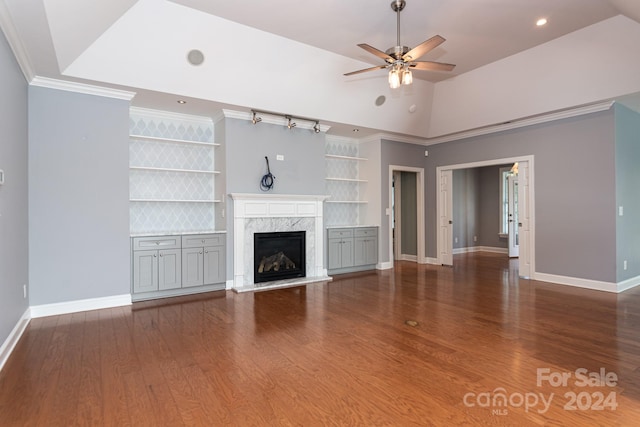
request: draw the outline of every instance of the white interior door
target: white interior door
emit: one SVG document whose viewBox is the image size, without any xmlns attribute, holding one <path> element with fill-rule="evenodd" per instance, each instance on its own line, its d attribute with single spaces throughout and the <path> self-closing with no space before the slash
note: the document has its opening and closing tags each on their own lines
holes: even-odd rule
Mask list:
<svg viewBox="0 0 640 427">
<path fill-rule="evenodd" d="M 518 216 L 518 175 L 511 175 L 507 177 L 508 187 L 508 251 L 509 257 L 519 257 L 519 229 L 518 225 L 519 221 Z"/>
<path fill-rule="evenodd" d="M 393 230 L 394 260 L 398 260 L 401 258 L 402 236 L 401 232 L 402 228 L 401 201 L 401 194 L 402 190 L 401 185 L 401 173 L 398 171 L 393 171 L 393 187 L 394 191 L 393 198 L 393 206 L 392 213 L 393 217 L 392 221 L 393 225 Z"/>
<path fill-rule="evenodd" d="M 532 276 L 532 264 L 533 254 L 531 252 L 532 245 L 531 220 L 532 215 L 530 201 L 531 201 L 530 186 L 530 166 L 529 161 L 520 161 L 518 167 L 517 204 L 518 218 L 517 222 L 518 228 L 519 252 L 519 274 L 521 277 L 528 278 Z"/>
<path fill-rule="evenodd" d="M 452 208 L 453 203 L 452 192 L 452 180 L 453 170 L 441 170 L 439 177 L 439 196 L 438 211 L 439 220 L 438 227 L 438 240 L 439 260 L 442 265 L 453 265 L 453 245 Z"/>
</svg>

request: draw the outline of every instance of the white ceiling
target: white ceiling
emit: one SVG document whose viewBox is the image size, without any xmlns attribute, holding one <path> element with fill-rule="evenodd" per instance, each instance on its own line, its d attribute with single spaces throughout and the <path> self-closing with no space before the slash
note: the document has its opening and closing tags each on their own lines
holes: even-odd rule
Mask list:
<svg viewBox="0 0 640 427">
<path fill-rule="evenodd" d="M 0 0 L 0 14 L 5 14 L 3 28 L 15 50 L 17 39 L 33 75 L 128 89 L 138 92 L 133 105 L 204 115 L 219 107 L 264 108 L 271 106 L 268 100 L 253 101 L 250 93 L 246 97 L 217 96 L 214 91 L 200 93 L 187 87 L 198 79 L 203 88 L 211 84 L 211 71 L 186 78 L 181 86 L 180 78 L 181 68 L 162 63 L 159 58 L 170 55 L 169 40 L 185 41 L 180 47 L 183 61 L 187 46 L 204 51 L 206 64 L 218 68 L 237 68 L 236 74 L 245 82 L 257 75 L 278 68 L 281 74 L 296 73 L 305 79 L 289 79 L 292 89 L 330 76 L 333 82 L 350 82 L 353 77 L 342 77 L 343 73 L 382 63 L 379 59 L 357 47 L 357 43 L 366 43 L 384 51 L 396 44 L 396 15 L 390 7 L 391 0 L 324 0 L 320 1 L 274 0 L 213 1 L 203 0 Z M 640 22 L 640 0 L 407 0 L 407 5 L 401 16 L 401 43 L 413 47 L 438 33 L 448 41 L 420 59 L 452 63 L 458 65 L 452 73 L 416 71 L 413 77 L 428 82 L 439 82 L 484 66 L 619 14 L 623 14 Z M 126 51 L 145 37 L 144 48 L 136 53 L 148 63 L 156 63 L 162 80 L 140 67 L 145 76 L 135 76 L 137 59 L 135 50 L 119 57 L 114 51 Z M 353 79 L 374 87 L 386 85 L 385 71 L 375 71 Z M 342 126 L 339 117 L 333 117 L 329 109 L 325 117 L 317 117 L 333 124 L 336 133 L 352 129 L 352 123 Z M 267 44 L 268 35 L 260 32 L 270 33 L 290 41 Z M 549 21 L 545 27 L 536 27 L 535 21 L 543 16 Z M 176 96 L 188 99 L 187 106 L 176 106 Z M 177 10 L 169 5 L 190 8 L 188 13 L 170 13 Z M 283 50 L 270 50 L 274 44 L 287 47 Z M 294 114 L 305 115 L 305 111 L 289 111 Z M 175 75 L 166 77 L 167 69 Z M 370 94 L 375 99 L 382 92 Z"/>
</svg>

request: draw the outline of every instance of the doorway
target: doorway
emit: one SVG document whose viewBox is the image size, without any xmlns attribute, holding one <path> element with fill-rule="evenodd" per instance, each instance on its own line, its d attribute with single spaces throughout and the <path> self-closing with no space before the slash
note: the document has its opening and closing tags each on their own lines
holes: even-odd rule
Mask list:
<svg viewBox="0 0 640 427">
<path fill-rule="evenodd" d="M 517 202 L 515 208 L 518 213 L 518 218 L 512 223 L 517 229 L 517 240 L 519 251 L 519 276 L 529 279 L 535 270 L 535 245 L 534 196 L 534 181 L 533 177 L 534 165 L 534 156 L 522 156 L 524 157 L 501 159 L 448 166 L 436 167 L 436 174 L 438 195 L 436 200 L 437 206 L 437 263 L 444 265 L 453 265 L 453 243 L 452 180 L 453 170 L 505 164 L 510 163 L 518 163 L 518 178 L 517 185 L 513 184 L 513 191 L 517 191 Z M 516 200 L 516 195 L 511 199 Z"/>
<path fill-rule="evenodd" d="M 424 204 L 424 169 L 397 165 L 389 165 L 389 208 L 388 212 L 389 224 L 389 259 L 392 265 L 394 260 L 408 260 L 425 264 Z"/>
</svg>

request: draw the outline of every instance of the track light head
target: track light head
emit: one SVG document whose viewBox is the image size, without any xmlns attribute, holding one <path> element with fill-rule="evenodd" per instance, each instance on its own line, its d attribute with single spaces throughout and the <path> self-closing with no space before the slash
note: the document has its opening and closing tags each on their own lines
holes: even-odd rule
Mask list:
<svg viewBox="0 0 640 427">
<path fill-rule="evenodd" d="M 262 118 L 258 117 L 257 116 L 257 112 L 252 110 L 252 120 L 251 120 L 253 124 L 256 124 L 262 121 Z"/>
<path fill-rule="evenodd" d="M 296 125 L 296 123 L 294 122 L 292 122 L 292 118 L 289 116 L 285 116 L 285 117 L 287 120 L 287 128 L 289 129 L 293 129 Z"/>
<path fill-rule="evenodd" d="M 316 122 L 313 127 L 314 132 L 316 133 L 320 133 L 321 129 L 320 130 L 319 122 Z"/>
</svg>

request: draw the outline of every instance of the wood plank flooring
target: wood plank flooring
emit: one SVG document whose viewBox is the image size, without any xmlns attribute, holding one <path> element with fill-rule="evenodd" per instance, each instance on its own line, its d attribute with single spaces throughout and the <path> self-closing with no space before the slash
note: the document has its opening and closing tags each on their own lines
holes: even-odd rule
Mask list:
<svg viewBox="0 0 640 427">
<path fill-rule="evenodd" d="M 526 280 L 517 278 L 517 262 L 497 254 L 475 253 L 455 256 L 453 268 L 398 262 L 393 270 L 335 276 L 333 282 L 265 292 L 236 294 L 224 291 L 193 296 L 137 303 L 133 306 L 33 319 L 0 375 L 0 426 L 200 426 L 313 426 L 317 425 L 412 426 L 490 425 L 637 426 L 640 418 L 640 288 L 618 295 Z M 593 386 L 582 385 L 579 368 L 591 373 Z M 609 374 L 610 385 L 595 384 L 601 370 Z M 547 369 L 545 378 L 538 384 L 538 369 Z M 552 383 L 563 375 L 568 376 L 565 384 Z M 611 374 L 618 378 L 612 386 Z"/>
</svg>

